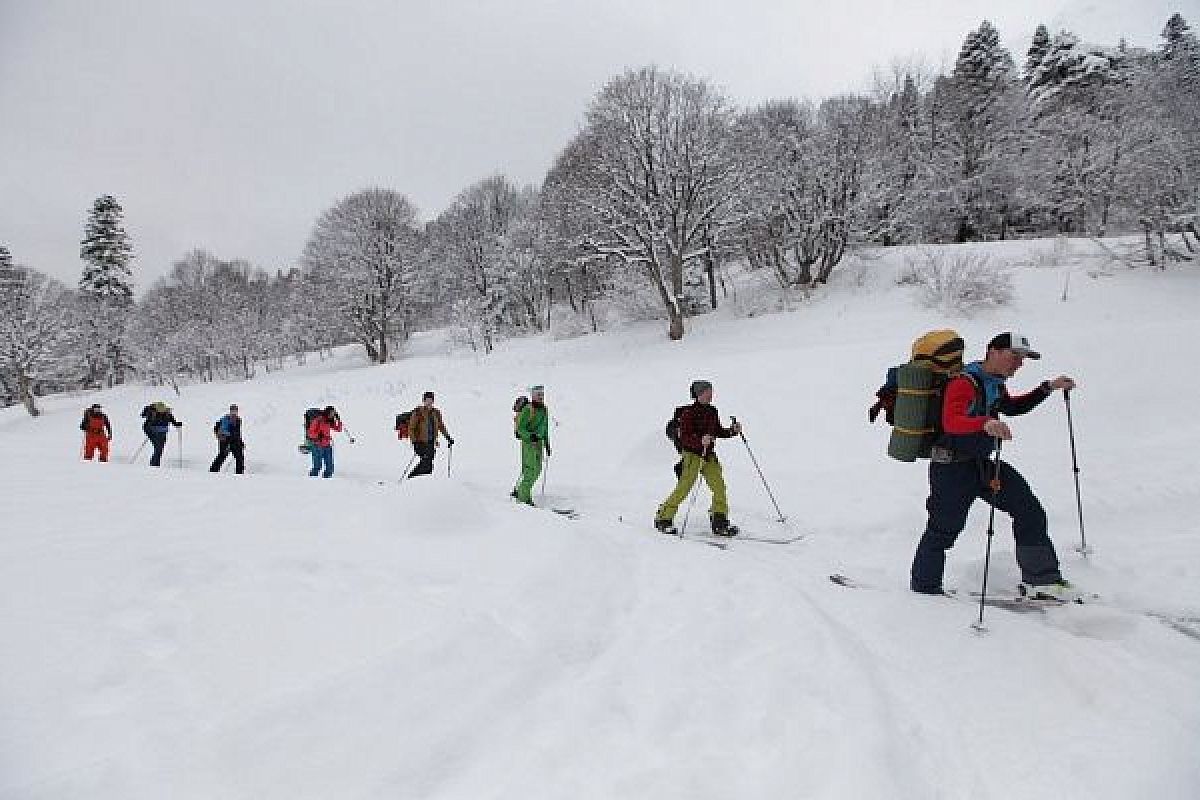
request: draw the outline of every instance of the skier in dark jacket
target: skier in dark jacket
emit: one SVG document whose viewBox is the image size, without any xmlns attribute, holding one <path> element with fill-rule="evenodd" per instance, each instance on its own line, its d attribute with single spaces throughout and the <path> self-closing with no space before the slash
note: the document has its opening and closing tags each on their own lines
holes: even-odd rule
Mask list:
<svg viewBox="0 0 1200 800">
<path fill-rule="evenodd" d="M 218 420 L 214 425 L 213 431 L 218 443 L 218 452 L 210 468 L 210 472 L 219 472 L 227 456 L 232 453 L 234 457 L 236 474 L 243 474 L 245 470 L 244 457 L 244 442 L 242 436 L 242 422 L 237 404 L 229 406 L 229 413 Z"/>
<path fill-rule="evenodd" d="M 100 404 L 93 404 L 89 409 L 85 410 L 79 429 L 85 433 L 84 450 L 83 459 L 91 461 L 97 452 L 101 462 L 107 462 L 109 457 L 110 443 L 112 436 L 112 429 L 108 417 L 103 412 Z"/>
<path fill-rule="evenodd" d="M 1032 595 L 1066 600 L 1075 593 L 1062 576 L 1054 546 L 1047 533 L 1047 516 L 1025 479 L 1007 461 L 1002 461 L 997 476 L 995 462 L 990 458 L 997 440 L 1009 440 L 1013 437 L 1008 425 L 997 417 L 1001 414 L 1012 416 L 1031 412 L 1056 390 L 1071 390 L 1076 383 L 1065 375 L 1043 383 L 1024 395 L 1010 396 L 1004 382 L 1022 366 L 1025 359 L 1040 359 L 1025 336 L 1008 332 L 996 335 L 988 344 L 985 360 L 971 363 L 945 386 L 942 414 L 943 434 L 930 459 L 929 473 L 928 523 L 916 550 L 911 571 L 911 589 L 920 593 L 941 594 L 946 550 L 950 548 L 964 527 L 970 507 L 978 497 L 1012 516 L 1017 560 L 1025 590 Z M 991 483 L 998 476 L 997 487 Z"/>
<path fill-rule="evenodd" d="M 716 438 L 732 438 L 742 431 L 740 424 L 735 422 L 728 428 L 721 426 L 717 409 L 711 405 L 713 390 L 711 382 L 698 380 L 690 385 L 690 394 L 694 402 L 681 413 L 679 420 L 679 439 L 683 460 L 676 487 L 658 508 L 655 518 L 655 528 L 664 533 L 676 533 L 673 519 L 678 507 L 687 496 L 698 478 L 702 475 L 712 494 L 712 499 L 709 513 L 712 532 L 718 535 L 736 535 L 737 527 L 729 525 L 728 504 L 722 468 L 715 454 L 714 446 Z"/>
<path fill-rule="evenodd" d="M 454 441 L 446 429 L 441 411 L 433 405 L 435 397 L 433 391 L 426 391 L 423 395 L 421 405 L 412 410 L 408 422 L 408 432 L 414 451 L 419 458 L 417 465 L 411 471 L 407 477 L 413 477 L 431 474 L 439 434 L 446 439 L 448 447 L 453 447 Z"/>
<path fill-rule="evenodd" d="M 173 425 L 177 428 L 181 428 L 183 423 L 175 419 L 169 406 L 160 401 L 147 406 L 142 410 L 141 415 L 145 420 L 142 427 L 145 434 L 152 444 L 153 450 L 150 461 L 150 465 L 156 467 L 160 466 L 162 454 L 166 443 L 169 427 Z"/>
</svg>

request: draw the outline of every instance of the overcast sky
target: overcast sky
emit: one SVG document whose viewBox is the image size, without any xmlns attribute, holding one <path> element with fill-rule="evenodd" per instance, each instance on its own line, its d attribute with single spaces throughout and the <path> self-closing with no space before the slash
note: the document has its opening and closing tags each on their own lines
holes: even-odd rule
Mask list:
<svg viewBox="0 0 1200 800">
<path fill-rule="evenodd" d="M 372 0 L 103 0 L 0 0 L 0 238 L 18 261 L 75 284 L 82 266 L 77 255 L 86 215 L 96 197 L 107 192 L 120 200 L 137 255 L 133 268 L 142 290 L 187 251 L 200 246 L 222 258 L 245 258 L 269 270 L 294 264 L 317 215 L 356 189 L 378 185 L 408 194 L 426 220 L 436 216 L 466 186 L 497 171 L 520 183 L 537 183 L 579 125 L 586 106 L 606 81 L 626 68 L 654 63 L 709 78 L 745 107 L 776 96 L 820 97 L 869 87 L 872 69 L 921 52 L 929 64 L 952 63 L 964 35 L 990 18 L 1019 63 L 1037 24 L 1068 28 L 1087 40 L 1154 47 L 1167 18 L 1177 10 L 1200 29 L 1198 0 L 927 0 L 920 2 L 869 0 L 517 0 Z"/>
</svg>

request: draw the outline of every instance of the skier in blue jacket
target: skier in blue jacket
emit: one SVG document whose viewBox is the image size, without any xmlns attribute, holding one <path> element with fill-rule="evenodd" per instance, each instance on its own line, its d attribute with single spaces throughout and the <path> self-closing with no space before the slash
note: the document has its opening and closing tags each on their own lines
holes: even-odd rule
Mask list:
<svg viewBox="0 0 1200 800">
<path fill-rule="evenodd" d="M 236 474 L 243 474 L 245 470 L 244 455 L 244 442 L 242 436 L 242 422 L 237 404 L 229 406 L 229 413 L 218 420 L 214 425 L 213 431 L 218 443 L 219 450 L 210 468 L 210 472 L 219 472 L 227 456 L 232 453 L 234 457 Z"/>
</svg>

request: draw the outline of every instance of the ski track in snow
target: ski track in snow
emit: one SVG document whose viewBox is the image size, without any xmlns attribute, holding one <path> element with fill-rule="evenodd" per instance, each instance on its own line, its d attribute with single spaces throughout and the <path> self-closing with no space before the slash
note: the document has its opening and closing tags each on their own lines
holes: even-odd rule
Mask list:
<svg viewBox="0 0 1200 800">
<path fill-rule="evenodd" d="M 0 798 L 502 798 L 957 797 L 1188 798 L 1200 797 L 1200 642 L 1200 546 L 1192 520 L 1200 498 L 1193 471 L 1200 430 L 1177 406 L 1200 381 L 1146 357 L 1145 345 L 1197 340 L 1200 275 L 1115 271 L 1098 281 L 1076 274 L 1062 304 L 1063 267 L 1018 270 L 1018 305 L 963 321 L 918 308 L 890 279 L 899 251 L 857 279 L 835 272 L 839 284 L 795 313 L 732 321 L 725 312 L 695 320 L 683 343 L 665 342 L 658 323 L 574 341 L 510 341 L 487 359 L 448 354 L 436 334 L 422 334 L 401 362 L 371 369 L 349 354 L 245 382 L 186 387 L 172 403 L 185 423 L 183 470 L 173 438 L 160 471 L 123 463 L 138 445 L 137 411 L 161 392 L 141 386 L 46 399 L 42 418 L 0 410 L 8 514 L 0 536 L 0 709 Z M 1023 329 L 1046 355 L 1012 379 L 1017 390 L 1062 371 L 1081 378 L 1073 403 L 1088 539 L 1097 552 L 1082 559 L 1061 399 L 1012 422 L 1017 438 L 1005 453 L 1041 495 L 1066 574 L 1104 602 L 1026 615 L 986 608 L 987 635 L 971 632 L 975 606 L 907 592 L 907 567 L 924 520 L 925 469 L 885 459 L 886 430 L 865 424 L 865 409 L 885 367 L 902 359 L 912 335 L 948 324 L 958 327 L 974 355 L 996 329 Z M 696 376 L 713 380 L 722 417 L 737 414 L 790 524 L 781 527 L 739 439 L 719 443 L 736 524 L 756 535 L 803 531 L 805 539 L 783 546 L 732 539 L 724 551 L 652 531 L 653 510 L 674 483 L 662 423 Z M 531 382 L 547 383 L 554 445 L 545 504 L 577 508 L 579 520 L 514 505 L 506 496 L 518 472 L 508 404 Z M 443 448 L 431 477 L 395 483 L 410 453 L 390 435 L 390 419 L 433 388 L 457 442 L 450 479 Z M 309 479 L 296 446 L 304 407 L 336 403 L 358 441 L 337 440 L 335 479 Z M 244 408 L 250 476 L 208 475 L 211 422 L 230 401 Z M 105 403 L 116 430 L 114 465 L 78 464 L 78 411 L 93 400 Z M 980 502 L 948 559 L 947 582 L 966 593 L 982 581 L 985 510 Z M 1016 585 L 1010 526 L 999 515 L 989 586 Z M 841 571 L 876 588 L 857 592 L 831 584 L 827 574 Z M 707 491 L 701 488 L 687 527 L 706 525 Z"/>
</svg>

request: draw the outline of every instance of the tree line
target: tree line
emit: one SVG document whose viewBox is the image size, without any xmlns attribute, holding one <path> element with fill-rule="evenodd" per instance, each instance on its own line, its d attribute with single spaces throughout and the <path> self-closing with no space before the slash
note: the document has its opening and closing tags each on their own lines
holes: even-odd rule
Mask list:
<svg viewBox="0 0 1200 800">
<path fill-rule="evenodd" d="M 412 331 L 451 325 L 467 345 L 486 353 L 504 336 L 561 327 L 593 332 L 615 311 L 664 318 L 670 338 L 683 337 L 685 318 L 716 308 L 725 295 L 725 266 L 735 261 L 770 275 L 782 287 L 820 287 L 853 246 L 983 240 L 1059 233 L 1096 236 L 1133 230 L 1143 234 L 1149 263 L 1189 257 L 1166 239 L 1173 232 L 1191 252 L 1200 198 L 1200 43 L 1180 14 L 1169 18 L 1157 48 L 1091 44 L 1039 25 L 1019 65 L 987 20 L 967 35 L 948 73 L 910 65 L 877 75 L 871 90 L 812 102 L 784 98 L 740 109 L 713 83 L 678 71 L 650 66 L 615 75 L 589 102 L 581 128 L 561 150 L 539 186 L 520 186 L 498 174 L 465 188 L 448 207 L 426 224 L 402 191 L 369 187 L 340 200 L 317 218 L 298 264 L 271 274 L 241 259 L 223 260 L 201 249 L 185 254 L 135 302 L 132 277 L 133 248 L 114 197 L 99 197 L 88 216 L 81 248 L 84 269 L 77 290 L 68 289 L 0 249 L 0 395 L 37 413 L 35 395 L 73 387 L 112 385 L 132 378 L 162 382 L 253 376 L 344 343 L 359 343 L 373 363 L 394 360 Z"/>
</svg>

